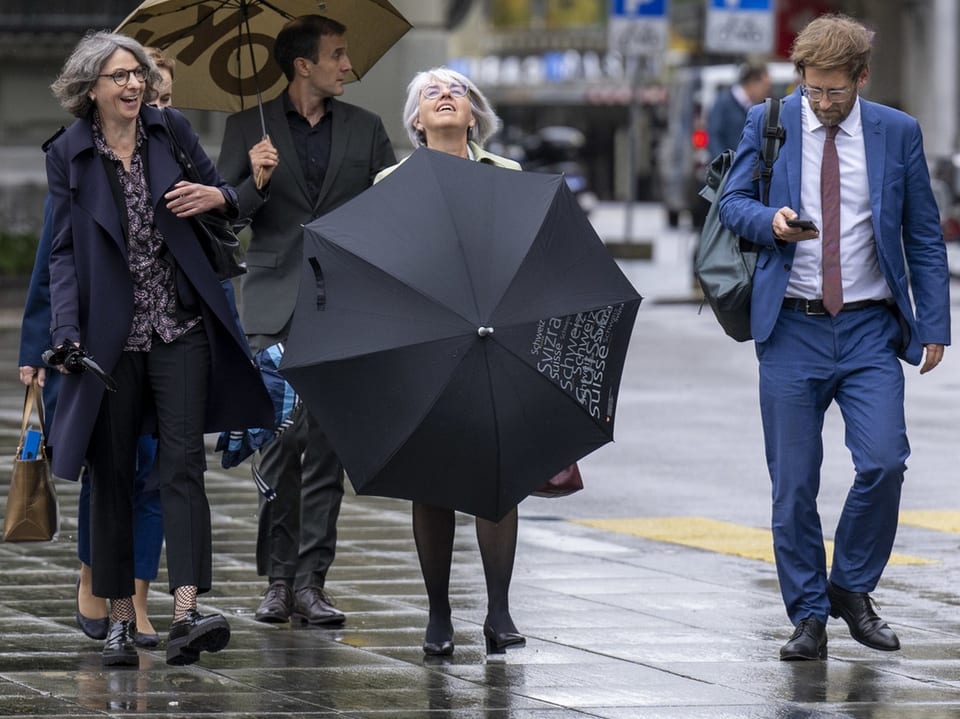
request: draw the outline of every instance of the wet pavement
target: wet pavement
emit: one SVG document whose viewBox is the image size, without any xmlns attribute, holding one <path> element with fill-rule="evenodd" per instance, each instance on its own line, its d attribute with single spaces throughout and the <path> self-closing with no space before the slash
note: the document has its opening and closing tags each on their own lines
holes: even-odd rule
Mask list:
<svg viewBox="0 0 960 719">
<path fill-rule="evenodd" d="M 664 267 L 634 262 L 627 272 L 650 301 L 642 306 L 622 388 L 616 442 L 582 462 L 587 489 L 574 497 L 555 500 L 527 499 L 520 507 L 520 540 L 511 598 L 513 615 L 528 645 L 501 655 L 486 655 L 482 634 L 486 597 L 471 517 L 459 516 L 452 581 L 456 651 L 450 658 L 425 658 L 420 649 L 427 607 L 410 528 L 409 503 L 351 495 L 343 500 L 338 555 L 326 586 L 349 619 L 343 628 L 331 630 L 260 624 L 252 619 L 265 583 L 255 572 L 256 494 L 247 465 L 225 472 L 212 452 L 207 480 L 214 525 L 214 590 L 201 598 L 201 611 L 220 611 L 230 619 L 233 635 L 228 648 L 189 667 L 167 667 L 163 648 L 140 651 L 140 669 L 103 670 L 99 644 L 84 637 L 74 623 L 76 485 L 60 482 L 61 536 L 51 543 L 0 544 L 0 717 L 206 716 L 491 719 L 765 718 L 938 719 L 960 716 L 960 574 L 956 474 L 957 390 L 960 386 L 960 360 L 949 352 L 945 369 L 918 383 L 911 372 L 907 390 L 916 396 L 907 410 L 917 462 L 911 462 L 911 486 L 896 552 L 919 561 L 891 564 L 877 597 L 905 647 L 887 655 L 857 645 L 837 620 L 830 622 L 829 660 L 809 663 L 781 663 L 777 651 L 789 634 L 772 565 L 734 547 L 699 548 L 684 533 L 704 518 L 727 522 L 742 535 L 766 531 L 768 510 L 755 404 L 755 362 L 750 348 L 723 338 L 711 319 L 688 304 L 654 301 L 686 285 L 686 277 L 658 278 Z M 0 492 L 6 493 L 23 393 L 15 372 L 20 289 L 0 293 L 0 395 Z M 163 568 L 150 596 L 151 616 L 163 639 L 172 609 Z M 844 489 L 824 487 L 824 527 L 833 527 Z M 828 447 L 825 467 L 845 470 L 850 460 Z"/>
</svg>

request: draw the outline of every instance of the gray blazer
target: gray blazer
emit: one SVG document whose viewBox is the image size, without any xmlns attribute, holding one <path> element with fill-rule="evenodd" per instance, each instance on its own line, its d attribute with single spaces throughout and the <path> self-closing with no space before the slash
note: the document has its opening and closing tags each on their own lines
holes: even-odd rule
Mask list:
<svg viewBox="0 0 960 719">
<path fill-rule="evenodd" d="M 263 138 L 260 117 L 256 107 L 231 115 L 227 120 L 218 166 L 221 176 L 238 190 L 240 218 L 249 218 L 253 235 L 246 256 L 248 272 L 242 279 L 242 324 L 247 335 L 266 335 L 280 339 L 285 336 L 296 302 L 302 263 L 303 225 L 341 205 L 369 187 L 378 171 L 397 161 L 381 119 L 377 115 L 356 106 L 332 99 L 332 117 L 330 162 L 317 201 L 309 202 L 306 183 L 288 125 L 281 96 L 264 104 L 264 117 L 268 134 L 279 153 L 280 163 L 272 176 L 265 195 L 259 192 L 251 175 L 248 150 Z"/>
</svg>

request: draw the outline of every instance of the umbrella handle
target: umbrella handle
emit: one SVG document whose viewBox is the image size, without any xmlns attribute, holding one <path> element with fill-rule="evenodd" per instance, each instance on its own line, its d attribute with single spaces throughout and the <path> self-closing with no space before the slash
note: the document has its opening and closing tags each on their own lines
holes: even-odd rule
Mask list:
<svg viewBox="0 0 960 719">
<path fill-rule="evenodd" d="M 325 309 L 326 298 L 325 279 L 317 257 L 309 257 L 308 261 L 314 273 L 316 292 L 316 310 L 321 311 Z"/>
</svg>

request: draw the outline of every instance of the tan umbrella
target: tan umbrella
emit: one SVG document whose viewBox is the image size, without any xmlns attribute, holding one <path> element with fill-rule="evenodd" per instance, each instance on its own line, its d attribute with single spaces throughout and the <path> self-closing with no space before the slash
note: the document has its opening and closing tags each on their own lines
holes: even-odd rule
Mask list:
<svg viewBox="0 0 960 719">
<path fill-rule="evenodd" d="M 412 26 L 387 0 L 197 0 L 144 0 L 115 30 L 133 37 L 144 45 L 161 48 L 176 60 L 176 103 L 177 107 L 234 112 L 279 96 L 287 83 L 280 68 L 272 58 L 273 43 L 282 26 L 295 17 L 320 13 L 347 26 L 348 53 L 357 79 L 361 78 Z"/>
</svg>

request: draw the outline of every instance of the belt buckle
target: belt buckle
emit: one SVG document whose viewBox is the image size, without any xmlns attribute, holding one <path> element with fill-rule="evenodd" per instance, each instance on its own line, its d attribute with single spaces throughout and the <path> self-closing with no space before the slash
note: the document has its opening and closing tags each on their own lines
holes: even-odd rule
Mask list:
<svg viewBox="0 0 960 719">
<path fill-rule="evenodd" d="M 814 309 L 815 305 L 812 303 L 816 302 L 808 299 L 804 299 L 803 308 L 805 315 L 810 316 L 823 316 L 827 314 L 823 306 L 821 300 L 819 309 Z"/>
</svg>

